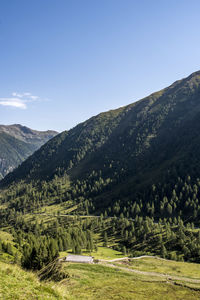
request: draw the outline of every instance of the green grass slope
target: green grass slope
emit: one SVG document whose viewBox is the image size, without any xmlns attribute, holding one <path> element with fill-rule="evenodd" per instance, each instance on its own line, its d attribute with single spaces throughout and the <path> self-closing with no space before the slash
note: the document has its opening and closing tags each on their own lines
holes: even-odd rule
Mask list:
<svg viewBox="0 0 200 300">
<path fill-rule="evenodd" d="M 20 299 L 18 300 L 35 299 L 41 300 L 48 299 L 64 299 L 56 289 L 54 289 L 53 284 L 47 284 L 39 282 L 35 274 L 31 272 L 26 272 L 16 265 L 7 264 L 0 261 L 0 298 L 7 300 Z"/>
<path fill-rule="evenodd" d="M 176 299 L 198 299 L 200 295 L 198 291 L 193 291 L 189 289 L 166 283 L 166 281 L 162 279 L 138 275 L 123 271 L 99 265 L 70 264 L 66 267 L 72 277 L 67 288 L 72 299 L 122 299 L 136 299 L 141 300 L 146 299 L 151 300 L 156 299 L 163 299 L 167 300 Z"/>
<path fill-rule="evenodd" d="M 48 282 L 48 283 L 38 281 L 36 274 L 22 270 L 22 269 L 15 265 L 0 263 L 0 295 L 1 299 L 42 299 L 64 299 L 68 300 L 81 299 L 85 300 L 88 299 L 134 299 L 141 300 L 145 299 L 152 300 L 163 299 L 165 300 L 180 299 L 188 300 L 187 299 L 195 300 L 200 298 L 200 293 L 198 285 L 180 282 L 169 282 L 166 278 L 140 275 L 107 266 L 99 265 L 76 264 L 65 263 L 65 267 L 71 278 L 63 280 L 59 283 Z"/>
</svg>

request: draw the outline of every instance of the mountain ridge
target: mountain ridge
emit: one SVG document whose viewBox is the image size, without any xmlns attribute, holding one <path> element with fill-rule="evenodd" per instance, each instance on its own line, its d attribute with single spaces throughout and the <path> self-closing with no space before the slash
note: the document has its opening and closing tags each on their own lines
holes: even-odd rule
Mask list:
<svg viewBox="0 0 200 300">
<path fill-rule="evenodd" d="M 98 148 L 98 144 L 103 145 L 107 139 L 108 135 L 113 134 L 113 128 L 118 125 L 118 130 L 122 132 L 123 128 L 127 129 L 128 125 L 134 131 L 133 126 L 137 128 L 137 121 L 142 127 L 143 120 L 149 115 L 159 109 L 159 105 L 163 105 L 162 114 L 167 116 L 170 109 L 173 115 L 173 107 L 177 105 L 175 101 L 182 91 L 181 103 L 184 104 L 184 100 L 185 94 L 190 95 L 190 93 L 196 89 L 198 83 L 200 83 L 200 71 L 196 71 L 186 78 L 177 81 L 168 87 L 152 94 L 140 100 L 125 106 L 118 109 L 99 114 L 79 124 L 70 130 L 63 132 L 55 138 L 58 140 L 52 141 L 53 148 L 59 146 L 61 142 L 63 145 L 63 149 L 56 152 L 54 148 L 51 156 L 48 152 L 51 162 L 52 159 L 59 160 L 59 156 L 68 160 L 68 165 L 59 161 L 58 167 L 62 168 L 63 164 L 67 168 L 71 169 L 69 165 L 71 161 L 76 159 L 71 153 L 72 151 L 74 155 L 80 155 L 82 161 L 84 156 L 84 155 L 80 153 L 80 148 L 78 149 L 79 145 L 72 150 L 69 144 L 69 139 L 73 144 L 73 138 L 76 134 L 77 139 L 76 142 L 77 145 L 83 136 L 86 138 L 85 146 L 81 143 L 81 147 L 90 148 L 90 139 L 93 138 L 93 145 L 95 149 Z M 149 143 L 153 141 L 156 133 L 156 128 L 154 128 L 145 138 L 144 142 L 147 148 Z M 176 117 L 172 117 L 174 122 L 181 122 L 182 109 L 179 108 L 180 111 Z M 48 164 L 48 160 L 44 149 L 43 147 L 40 153 L 44 152 L 45 154 L 43 158 L 45 160 L 44 164 Z M 99 135 L 95 140 L 92 131 L 96 130 L 95 134 L 98 135 L 98 130 L 101 135 L 101 139 L 99 142 Z M 162 115 L 163 120 L 159 120 L 160 124 L 165 121 Z M 191 114 L 187 109 L 188 119 Z M 190 101 L 190 109 L 194 105 L 191 105 L 192 101 Z M 114 125 L 116 119 L 118 123 Z M 166 96 L 168 102 L 166 104 Z M 198 106 L 200 109 L 200 102 Z M 182 89 L 184 84 L 184 90 Z M 171 120 L 167 120 L 168 123 Z M 38 156 L 38 153 L 34 154 Z"/>
<path fill-rule="evenodd" d="M 156 218 L 160 215 L 159 206 L 165 194 L 170 194 L 169 192 L 180 179 L 184 181 L 189 175 L 195 184 L 200 176 L 200 138 L 198 133 L 200 129 L 200 70 L 185 78 L 177 81 L 168 87 L 138 101 L 118 109 L 99 114 L 79 124 L 70 130 L 62 132 L 44 145 L 32 155 L 13 172 L 7 175 L 0 183 L 1 187 L 5 188 L 20 181 L 27 183 L 45 181 L 50 188 L 54 178 L 63 178 L 67 175 L 70 181 L 63 195 L 62 201 L 67 201 L 68 197 L 76 203 L 82 201 L 82 205 L 88 201 L 90 207 L 93 207 L 93 212 L 101 212 L 109 207 L 113 215 L 112 207 L 120 205 L 121 209 L 125 206 L 129 214 L 133 203 L 139 204 L 141 214 L 145 216 L 146 203 L 150 201 L 149 206 L 154 205 Z M 188 199 L 181 197 L 179 205 L 174 206 L 174 216 L 183 208 Z M 155 191 L 151 186 L 156 186 L 159 194 L 155 196 Z M 159 201 L 155 202 L 158 196 Z M 190 204 L 196 206 L 200 204 Z M 56 195 L 58 187 L 55 191 Z"/>
<path fill-rule="evenodd" d="M 31 129 L 26 126 L 20 125 L 22 124 L 18 124 L 4 125 L 0 124 L 0 132 L 4 132 L 13 136 L 13 137 L 18 138 L 18 139 L 28 143 L 31 143 L 37 139 L 38 141 L 43 138 L 48 139 L 48 135 L 51 136 L 53 136 L 57 134 L 58 132 L 52 130 L 40 131 Z"/>
<path fill-rule="evenodd" d="M 57 134 L 57 132 L 51 130 L 47 131 L 40 132 L 40 131 L 33 130 L 25 126 L 18 124 L 11 125 L 0 125 L 0 178 L 5 176 L 6 174 L 10 172 L 15 168 L 25 159 L 29 156 L 43 144 L 48 140 Z"/>
</svg>

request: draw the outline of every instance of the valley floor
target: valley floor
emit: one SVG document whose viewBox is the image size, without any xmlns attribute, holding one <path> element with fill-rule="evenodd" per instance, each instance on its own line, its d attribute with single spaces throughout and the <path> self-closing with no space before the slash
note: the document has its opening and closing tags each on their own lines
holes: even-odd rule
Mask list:
<svg viewBox="0 0 200 300">
<path fill-rule="evenodd" d="M 81 299 L 85 300 L 87 299 L 92 300 L 99 299 L 103 300 L 114 299 L 157 300 L 186 299 L 195 300 L 200 299 L 200 278 L 199 265 L 180 262 L 159 260 L 154 258 L 146 258 L 148 257 L 129 263 L 125 261 L 103 262 L 96 264 L 92 264 L 64 263 L 64 267 L 70 275 L 70 278 L 57 283 L 47 282 L 49 283 L 39 282 L 35 274 L 30 272 L 26 272 L 17 266 L 10 264 L 0 263 L 0 299 L 8 299 L 62 299 L 70 300 Z M 150 271 L 152 265 L 154 265 L 154 272 Z"/>
</svg>

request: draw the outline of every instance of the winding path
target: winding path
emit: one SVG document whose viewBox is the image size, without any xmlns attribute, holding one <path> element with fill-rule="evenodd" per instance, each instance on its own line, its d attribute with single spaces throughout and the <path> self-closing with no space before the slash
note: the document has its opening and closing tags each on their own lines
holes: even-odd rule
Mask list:
<svg viewBox="0 0 200 300">
<path fill-rule="evenodd" d="M 110 267 L 118 269 L 125 271 L 147 276 L 163 278 L 170 281 L 179 281 L 196 284 L 200 284 L 200 279 L 194 279 L 186 277 L 179 276 L 167 274 L 160 273 L 154 272 L 142 271 L 135 269 L 124 267 L 120 267 L 122 266 L 112 264 L 113 262 L 122 261 L 130 259 L 130 258 L 126 257 L 117 259 L 109 260 L 99 260 L 99 264 L 109 267 Z M 161 258 L 152 256 L 142 256 L 138 257 L 132 258 L 131 259 L 131 260 L 144 258 L 146 257 L 157 258 L 155 259 L 166 260 Z"/>
</svg>

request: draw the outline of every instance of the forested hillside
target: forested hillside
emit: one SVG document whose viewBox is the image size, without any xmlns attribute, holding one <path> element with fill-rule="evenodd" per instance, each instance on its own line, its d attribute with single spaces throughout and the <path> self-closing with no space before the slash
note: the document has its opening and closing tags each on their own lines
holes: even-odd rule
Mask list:
<svg viewBox="0 0 200 300">
<path fill-rule="evenodd" d="M 10 172 L 42 145 L 57 134 L 55 131 L 46 131 L 42 132 L 36 131 L 21 125 L 15 124 L 17 125 L 0 125 L 0 179 Z"/>
<path fill-rule="evenodd" d="M 177 81 L 170 86 L 139 101 L 119 109 L 100 114 L 78 125 L 69 131 L 64 132 L 58 135 L 43 146 L 30 157 L 18 168 L 1 181 L 2 188 L 7 188 L 10 184 L 19 182 L 22 188 L 24 183 L 32 185 L 41 196 L 36 199 L 46 203 L 52 198 L 43 195 L 51 194 L 56 181 L 51 180 L 58 178 L 57 182 L 67 181 L 67 188 L 61 188 L 59 182 L 54 194 L 58 193 L 60 201 L 72 200 L 80 206 L 90 208 L 90 212 L 94 213 L 105 212 L 112 215 L 124 212 L 132 216 L 136 214 L 149 215 L 159 218 L 164 216 L 173 217 L 180 215 L 187 217 L 192 212 L 195 220 L 200 212 L 198 199 L 199 195 L 199 183 L 200 139 L 199 135 L 200 125 L 200 71 L 182 80 Z M 33 206 L 32 197 L 20 192 L 21 207 L 29 207 Z M 23 205 L 23 197 L 26 197 L 26 205 Z M 41 180 L 47 182 L 41 186 Z M 20 202 L 14 198 L 15 203 Z"/>
<path fill-rule="evenodd" d="M 57 256 L 59 251 L 70 251 L 79 254 L 83 251 L 93 251 L 102 245 L 132 256 L 144 254 L 159 255 L 165 258 L 195 262 L 200 262 L 200 162 L 200 72 L 196 72 L 185 79 L 176 82 L 169 87 L 139 101 L 119 109 L 100 114 L 78 125 L 72 129 L 61 133 L 49 141 L 0 182 L 0 226 L 11 233 L 15 237 L 21 257 L 22 266 L 29 269 L 40 269 L 47 263 Z M 2 249 L 9 254 L 10 246 L 2 244 Z"/>
</svg>

